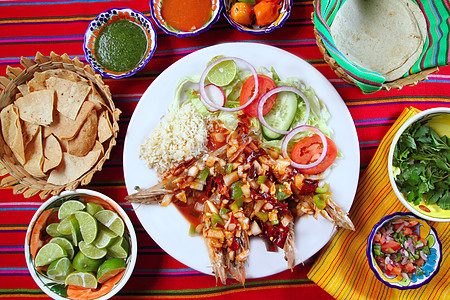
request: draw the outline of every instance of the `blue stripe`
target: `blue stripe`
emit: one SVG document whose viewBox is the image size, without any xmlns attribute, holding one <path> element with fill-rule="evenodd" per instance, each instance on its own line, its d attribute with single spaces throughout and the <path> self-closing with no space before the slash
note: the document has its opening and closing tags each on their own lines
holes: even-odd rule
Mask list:
<svg viewBox="0 0 450 300">
<path fill-rule="evenodd" d="M 28 268 L 0 268 L 0 270 L 5 271 L 9 271 L 20 270 L 25 271 L 23 270 L 28 270 Z"/>
<path fill-rule="evenodd" d="M 93 1 L 85 0 L 79 0 L 77 1 L 57 1 L 37 2 L 14 2 L 4 3 L 0 3 L 0 6 L 20 6 L 39 5 L 46 5 L 61 4 L 65 4 L 84 3 L 105 2 L 116 2 L 112 0 L 97 0 Z M 125 1 L 129 1 L 131 0 L 127 0 Z"/>
<path fill-rule="evenodd" d="M 354 120 L 355 123 L 372 122 L 375 121 L 381 121 L 394 120 L 397 118 L 375 118 L 373 119 L 366 119 Z"/>
<path fill-rule="evenodd" d="M 360 141 L 359 144 L 361 145 L 374 144 L 378 144 L 382 141 L 380 140 L 376 140 L 378 141 Z"/>
<path fill-rule="evenodd" d="M 0 249 L 14 248 L 17 249 L 22 249 L 25 247 L 22 245 L 20 246 L 0 246 Z M 2 269 L 1 267 L 0 269 Z"/>
<path fill-rule="evenodd" d="M 39 208 L 35 207 L 37 208 L 17 208 L 13 207 L 15 208 L 0 208 L 0 211 L 35 211 Z"/>
</svg>

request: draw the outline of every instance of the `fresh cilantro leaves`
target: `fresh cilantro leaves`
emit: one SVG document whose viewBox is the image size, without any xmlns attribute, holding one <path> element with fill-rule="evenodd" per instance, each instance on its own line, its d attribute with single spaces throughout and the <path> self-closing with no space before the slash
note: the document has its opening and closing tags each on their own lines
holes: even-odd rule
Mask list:
<svg viewBox="0 0 450 300">
<path fill-rule="evenodd" d="M 408 201 L 418 205 L 423 201 L 430 204 L 436 203 L 441 209 L 450 209 L 450 139 L 446 136 L 441 137 L 430 127 L 426 124 L 429 119 L 425 119 L 414 123 L 406 129 L 400 137 L 394 151 L 393 166 L 399 168 L 401 172 L 395 180 L 399 189 Z"/>
</svg>

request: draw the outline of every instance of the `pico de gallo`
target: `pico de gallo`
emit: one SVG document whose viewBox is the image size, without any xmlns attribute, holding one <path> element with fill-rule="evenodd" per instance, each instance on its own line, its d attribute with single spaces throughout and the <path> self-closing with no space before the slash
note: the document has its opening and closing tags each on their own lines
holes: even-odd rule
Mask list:
<svg viewBox="0 0 450 300">
<path fill-rule="evenodd" d="M 401 276 L 409 281 L 412 274 L 420 275 L 424 273 L 421 268 L 426 262 L 430 253 L 427 239 L 421 238 L 417 233 L 419 222 L 415 220 L 402 218 L 393 220 L 387 223 L 378 230 L 374 237 L 373 244 L 373 253 L 376 261 L 383 272 L 389 276 L 394 275 Z"/>
</svg>

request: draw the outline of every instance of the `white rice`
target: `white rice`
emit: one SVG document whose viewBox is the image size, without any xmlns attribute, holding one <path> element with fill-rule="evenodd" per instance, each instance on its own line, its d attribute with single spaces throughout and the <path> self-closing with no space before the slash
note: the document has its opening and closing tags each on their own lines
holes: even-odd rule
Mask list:
<svg viewBox="0 0 450 300">
<path fill-rule="evenodd" d="M 156 128 L 151 132 L 140 148 L 139 156 L 146 164 L 150 168 L 156 169 L 157 173 L 161 175 L 173 169 L 182 163 L 198 156 L 205 152 L 208 139 L 208 120 L 199 113 L 191 103 L 185 103 L 179 110 L 173 111 L 169 111 L 168 115 L 160 121 Z"/>
</svg>

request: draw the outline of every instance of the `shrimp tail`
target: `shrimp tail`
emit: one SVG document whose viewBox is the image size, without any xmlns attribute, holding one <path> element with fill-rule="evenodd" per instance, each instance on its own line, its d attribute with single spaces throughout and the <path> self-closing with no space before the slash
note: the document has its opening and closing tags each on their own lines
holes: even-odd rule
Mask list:
<svg viewBox="0 0 450 300">
<path fill-rule="evenodd" d="M 295 266 L 295 248 L 294 228 L 294 224 L 295 223 L 291 222 L 290 223 L 287 227 L 289 228 L 289 230 L 283 249 L 288 266 L 292 271 Z"/>
</svg>

